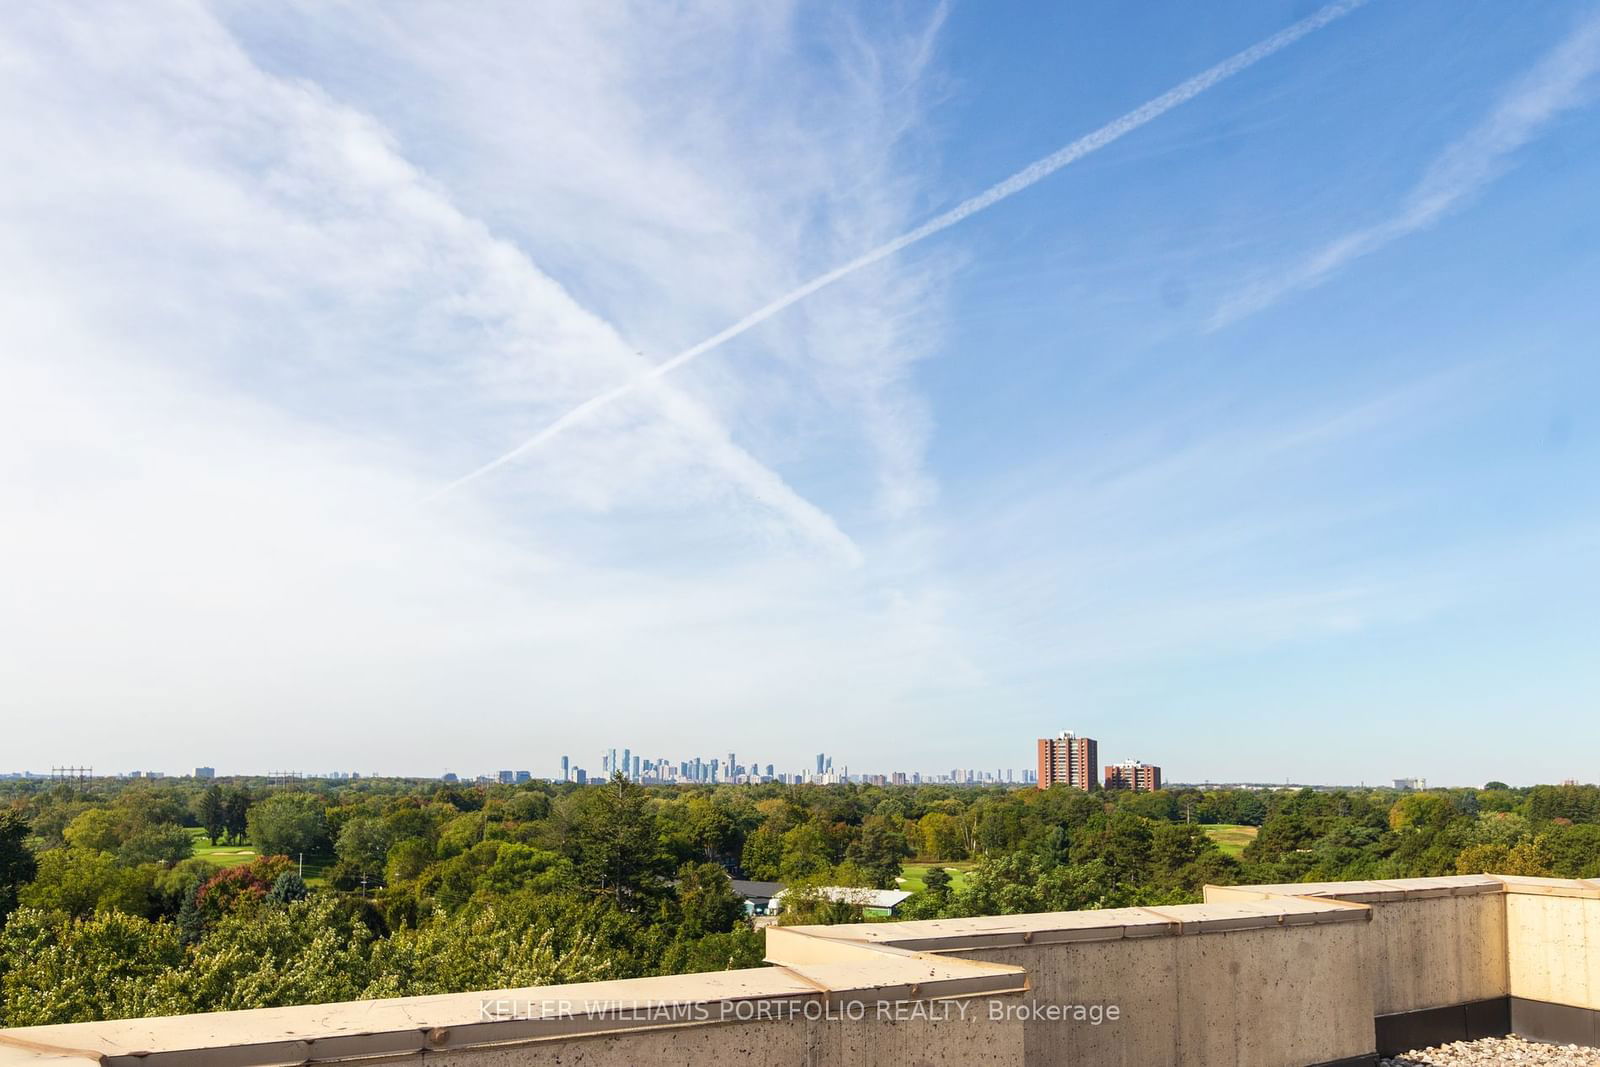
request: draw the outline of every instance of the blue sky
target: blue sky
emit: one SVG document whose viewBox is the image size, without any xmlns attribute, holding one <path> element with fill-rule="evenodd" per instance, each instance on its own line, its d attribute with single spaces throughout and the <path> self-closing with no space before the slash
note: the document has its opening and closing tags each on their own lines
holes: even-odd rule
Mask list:
<svg viewBox="0 0 1600 1067">
<path fill-rule="evenodd" d="M 654 380 L 649 369 L 1319 10 L 1303 3 L 745 5 L 707 1 L 680 5 L 107 5 L 92 12 L 24 4 L 0 26 L 0 342 L 0 682 L 10 767 L 335 768 L 414 774 L 597 763 L 607 746 L 676 758 L 730 751 L 795 770 L 822 748 L 859 771 L 1027 767 L 1034 737 L 1070 728 L 1101 738 L 1103 758 L 1147 758 L 1178 780 L 1594 780 L 1600 657 L 1600 351 L 1600 5 L 1370 1 L 979 213 L 817 290 Z"/>
</svg>

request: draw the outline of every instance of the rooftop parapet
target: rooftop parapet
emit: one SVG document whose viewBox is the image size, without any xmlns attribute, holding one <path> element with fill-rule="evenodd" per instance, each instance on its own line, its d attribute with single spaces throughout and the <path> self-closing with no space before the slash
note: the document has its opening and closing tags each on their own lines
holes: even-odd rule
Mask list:
<svg viewBox="0 0 1600 1067">
<path fill-rule="evenodd" d="M 769 959 L 783 955 L 791 938 L 849 941 L 927 952 L 968 952 L 976 949 L 1075 942 L 1103 941 L 1326 923 L 1367 922 L 1371 917 L 1365 909 L 1348 907 L 1342 902 L 1255 893 L 1245 900 L 1160 907 L 1142 907 L 900 922 L 768 928 Z"/>
<path fill-rule="evenodd" d="M 881 1062 L 1035 1064 L 1126 1062 L 1273 1067 L 1373 1063 L 1376 1052 L 1420 1028 L 1503 1031 L 1515 1021 L 1558 1029 L 1567 1039 L 1600 1038 L 1600 882 L 1467 876 L 1446 878 L 1207 888 L 1207 904 L 767 930 L 769 967 L 694 975 L 0 1031 L 0 1064 L 107 1064 L 116 1067 L 239 1067 L 323 1063 L 425 1063 L 435 1067 L 519 1067 L 536 1064 L 742 1063 L 861 1067 Z M 1088 1023 L 1038 1010 L 1094 1003 L 1119 1009 L 1116 1017 Z"/>
</svg>

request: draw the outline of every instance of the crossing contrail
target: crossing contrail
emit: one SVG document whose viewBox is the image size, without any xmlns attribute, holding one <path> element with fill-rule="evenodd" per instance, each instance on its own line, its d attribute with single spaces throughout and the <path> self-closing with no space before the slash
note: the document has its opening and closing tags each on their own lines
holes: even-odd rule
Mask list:
<svg viewBox="0 0 1600 1067">
<path fill-rule="evenodd" d="M 936 234 L 1029 187 L 1070 164 L 1102 148 L 1292 44 L 1363 6 L 1369 0 L 1337 0 L 1311 15 L 1185 81 L 1144 104 L 1028 166 L 955 207 L 829 271 L 819 275 L 756 310 L 721 331 L 608 390 L 580 403 L 519 445 L 441 488 L 429 498 L 436 499 L 535 449 L 594 412 L 660 378 L 761 323 L 826 286 Z"/>
</svg>

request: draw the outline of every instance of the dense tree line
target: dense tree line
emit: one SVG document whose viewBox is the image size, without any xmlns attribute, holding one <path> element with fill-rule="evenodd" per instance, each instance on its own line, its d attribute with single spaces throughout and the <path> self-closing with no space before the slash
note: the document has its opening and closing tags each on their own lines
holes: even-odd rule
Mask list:
<svg viewBox="0 0 1600 1067">
<path fill-rule="evenodd" d="M 824 884 L 893 888 L 907 861 L 931 865 L 903 917 L 941 917 L 1182 902 L 1197 899 L 1202 885 L 1492 872 L 1600 877 L 1600 789 L 1587 786 L 1437 790 L 1079 792 L 1065 789 L 833 786 L 643 787 L 617 779 L 602 785 L 474 786 L 412 781 L 53 784 L 6 783 L 0 808 L 0 1026 L 541 984 L 758 965 L 763 949 L 729 877 L 784 881 L 792 888 L 783 922 L 856 922 L 861 909 L 816 892 Z M 1242 855 L 1225 855 L 1205 829 L 1218 823 L 1259 828 Z M 259 853 L 232 860 L 216 846 Z M 960 865 L 960 888 L 944 866 Z"/>
</svg>

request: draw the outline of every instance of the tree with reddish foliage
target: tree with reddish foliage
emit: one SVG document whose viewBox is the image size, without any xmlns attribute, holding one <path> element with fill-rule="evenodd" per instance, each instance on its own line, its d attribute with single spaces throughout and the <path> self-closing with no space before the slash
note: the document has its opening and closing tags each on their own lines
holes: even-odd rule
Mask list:
<svg viewBox="0 0 1600 1067">
<path fill-rule="evenodd" d="M 247 864 L 221 870 L 200 885 L 195 898 L 195 908 L 208 924 L 240 908 L 256 904 L 266 898 L 282 874 L 292 869 L 292 863 L 286 856 L 260 857 Z"/>
</svg>

